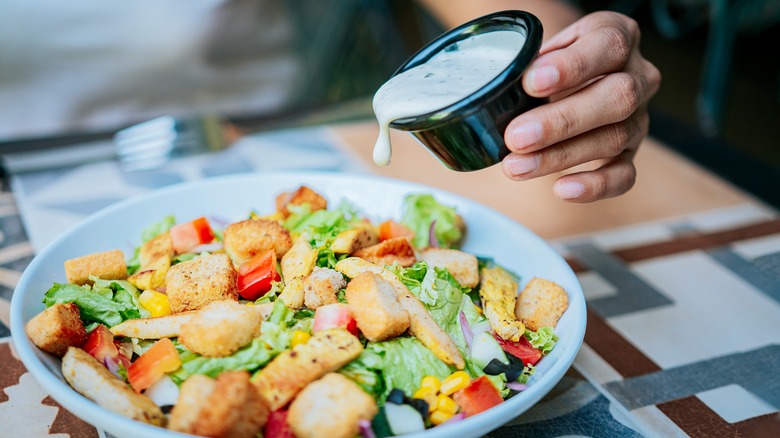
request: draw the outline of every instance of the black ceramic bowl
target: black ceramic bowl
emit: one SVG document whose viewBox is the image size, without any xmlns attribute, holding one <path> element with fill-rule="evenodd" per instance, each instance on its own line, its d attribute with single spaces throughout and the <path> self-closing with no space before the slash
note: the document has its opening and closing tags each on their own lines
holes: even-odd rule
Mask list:
<svg viewBox="0 0 780 438">
<path fill-rule="evenodd" d="M 467 97 L 453 104 L 433 112 L 414 117 L 404 118 L 393 121 L 390 126 L 395 129 L 409 131 L 428 148 L 449 168 L 458 171 L 473 171 L 491 166 L 501 161 L 509 152 L 504 141 L 504 131 L 511 120 L 518 115 L 547 101 L 526 94 L 522 87 L 522 74 L 537 56 L 542 42 L 543 29 L 539 20 L 532 14 L 522 11 L 506 11 L 495 13 L 473 20 L 445 33 L 417 52 L 396 71 L 395 75 L 424 63 L 448 46 L 475 35 L 493 31 L 515 31 L 525 35 L 525 43 L 511 64 L 486 85 Z"/>
</svg>

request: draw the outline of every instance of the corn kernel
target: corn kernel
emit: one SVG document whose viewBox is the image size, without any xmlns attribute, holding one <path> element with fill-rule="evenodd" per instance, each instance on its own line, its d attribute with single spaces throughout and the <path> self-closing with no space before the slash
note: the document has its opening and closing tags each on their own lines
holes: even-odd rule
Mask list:
<svg viewBox="0 0 780 438">
<path fill-rule="evenodd" d="M 475 306 L 474 306 L 478 314 L 482 315 L 483 313 L 483 309 L 475 304 Z"/>
<path fill-rule="evenodd" d="M 151 290 L 144 290 L 139 297 L 139 304 L 147 310 L 149 311 L 152 317 L 157 317 L 171 315 L 171 311 L 167 295 L 162 293 Z"/>
<path fill-rule="evenodd" d="M 425 376 L 421 381 L 420 388 L 431 388 L 435 394 L 436 393 L 439 392 L 441 385 L 441 381 L 437 377 L 433 376 Z"/>
<path fill-rule="evenodd" d="M 459 407 L 455 401 L 451 397 L 441 394 L 437 396 L 435 407 L 431 409 L 447 413 L 453 415 L 457 412 Z"/>
<path fill-rule="evenodd" d="M 293 348 L 298 345 L 302 345 L 307 343 L 310 337 L 311 337 L 309 333 L 301 330 L 297 330 L 293 332 L 291 339 L 291 345 Z"/>
<path fill-rule="evenodd" d="M 466 387 L 470 384 L 471 379 L 469 375 L 464 371 L 456 371 L 442 381 L 440 392 L 445 395 L 450 395 Z"/>
<path fill-rule="evenodd" d="M 429 419 L 430 417 L 430 422 L 434 425 L 439 425 L 450 419 L 454 414 L 451 414 L 438 410 L 431 413 Z"/>
<path fill-rule="evenodd" d="M 422 387 L 416 391 L 412 396 L 414 398 L 421 399 L 428 403 L 429 409 L 433 410 L 437 400 L 437 396 L 436 391 L 429 387 Z"/>
</svg>

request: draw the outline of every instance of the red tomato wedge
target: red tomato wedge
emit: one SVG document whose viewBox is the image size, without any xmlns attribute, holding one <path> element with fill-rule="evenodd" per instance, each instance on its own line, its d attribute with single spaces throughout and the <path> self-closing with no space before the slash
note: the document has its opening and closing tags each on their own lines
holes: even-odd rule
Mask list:
<svg viewBox="0 0 780 438">
<path fill-rule="evenodd" d="M 281 280 L 281 277 L 276 268 L 277 260 L 274 250 L 269 250 L 264 253 L 258 255 L 247 261 L 240 266 L 238 270 L 237 287 L 239 294 L 245 299 L 253 301 L 264 295 L 271 289 L 272 282 Z"/>
<path fill-rule="evenodd" d="M 185 253 L 200 245 L 210 243 L 215 239 L 209 223 L 205 217 L 200 217 L 190 222 L 174 225 L 170 230 L 171 237 L 175 253 L 180 254 Z"/>
<path fill-rule="evenodd" d="M 318 307 L 315 311 L 313 326 L 312 331 L 315 332 L 332 328 L 344 328 L 354 335 L 358 336 L 358 330 L 356 321 L 352 315 L 348 305 L 341 303 L 335 303 Z"/>
<path fill-rule="evenodd" d="M 270 412 L 268 420 L 264 428 L 263 433 L 263 438 L 295 438 L 295 437 L 287 421 L 288 414 L 288 410 L 279 410 Z"/>
<path fill-rule="evenodd" d="M 523 335 L 518 342 L 501 339 L 497 334 L 493 333 L 494 338 L 499 342 L 504 351 L 520 359 L 524 365 L 534 365 L 542 358 L 542 351 L 532 346 L 528 340 Z"/>
<path fill-rule="evenodd" d="M 106 357 L 112 360 L 116 363 L 122 363 L 125 368 L 130 367 L 130 357 L 120 353 L 113 335 L 111 331 L 105 325 L 100 324 L 89 334 L 86 342 L 82 348 L 102 364 L 105 365 Z"/>
<path fill-rule="evenodd" d="M 400 237 L 405 237 L 410 239 L 414 239 L 414 232 L 406 226 L 393 220 L 387 220 L 379 225 L 379 236 L 381 241 L 389 240 L 390 239 Z"/>
<path fill-rule="evenodd" d="M 477 414 L 501 403 L 503 400 L 498 390 L 485 375 L 473 380 L 473 381 L 465 388 L 453 394 L 453 399 L 460 407 L 461 411 L 468 417 Z"/>
<path fill-rule="evenodd" d="M 160 379 L 165 373 L 174 371 L 182 365 L 176 349 L 172 341 L 167 338 L 162 338 L 153 344 L 146 352 L 133 362 L 128 370 L 128 381 L 135 391 L 139 393 L 152 385 Z"/>
</svg>

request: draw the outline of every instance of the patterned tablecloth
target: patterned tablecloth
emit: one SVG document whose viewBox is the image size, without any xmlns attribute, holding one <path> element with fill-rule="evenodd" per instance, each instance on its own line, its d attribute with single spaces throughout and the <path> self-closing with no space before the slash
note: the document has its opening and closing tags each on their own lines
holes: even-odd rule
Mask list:
<svg viewBox="0 0 780 438">
<path fill-rule="evenodd" d="M 563 436 L 620 437 L 643 436 L 780 436 L 780 217 L 776 212 L 751 203 L 689 216 L 554 241 L 553 246 L 569 261 L 583 285 L 589 310 L 585 342 L 573 366 L 557 386 L 535 407 L 488 435 L 492 437 L 554 437 Z M 37 250 L 91 213 L 124 198 L 178 182 L 233 173 L 280 170 L 265 158 L 273 155 L 275 163 L 288 163 L 286 169 L 310 169 L 365 173 L 371 170 L 345 152 L 325 128 L 308 129 L 252 136 L 218 155 L 183 159 L 164 170 L 125 174 L 112 162 L 93 163 L 74 168 L 23 174 L 11 177 L 13 193 L 0 193 L 0 436 L 39 437 L 53 435 L 83 437 L 107 435 L 86 424 L 53 401 L 14 356 L 8 328 L 8 306 L 17 280 Z"/>
</svg>

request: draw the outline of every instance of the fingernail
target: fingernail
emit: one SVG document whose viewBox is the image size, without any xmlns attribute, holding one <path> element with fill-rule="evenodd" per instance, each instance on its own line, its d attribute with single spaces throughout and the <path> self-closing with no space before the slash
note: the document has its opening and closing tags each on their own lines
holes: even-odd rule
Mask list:
<svg viewBox="0 0 780 438">
<path fill-rule="evenodd" d="M 563 181 L 565 182 L 560 182 L 555 185 L 555 190 L 559 198 L 564 200 L 573 199 L 579 198 L 584 192 L 585 188 L 581 183 L 573 181 Z"/>
<path fill-rule="evenodd" d="M 531 172 L 535 170 L 539 167 L 539 157 L 537 153 L 531 156 L 514 156 L 510 155 L 507 159 L 508 168 L 511 174 L 517 176 L 523 175 Z"/>
<path fill-rule="evenodd" d="M 530 70 L 528 73 L 529 77 L 528 80 L 530 87 L 535 91 L 544 91 L 554 86 L 559 81 L 560 77 L 558 69 L 553 66 L 545 66 Z"/>
<path fill-rule="evenodd" d="M 522 149 L 532 145 L 540 141 L 542 128 L 540 123 L 537 121 L 529 121 L 531 122 L 526 122 L 515 128 L 511 131 L 510 136 L 511 146 L 515 149 Z"/>
</svg>

